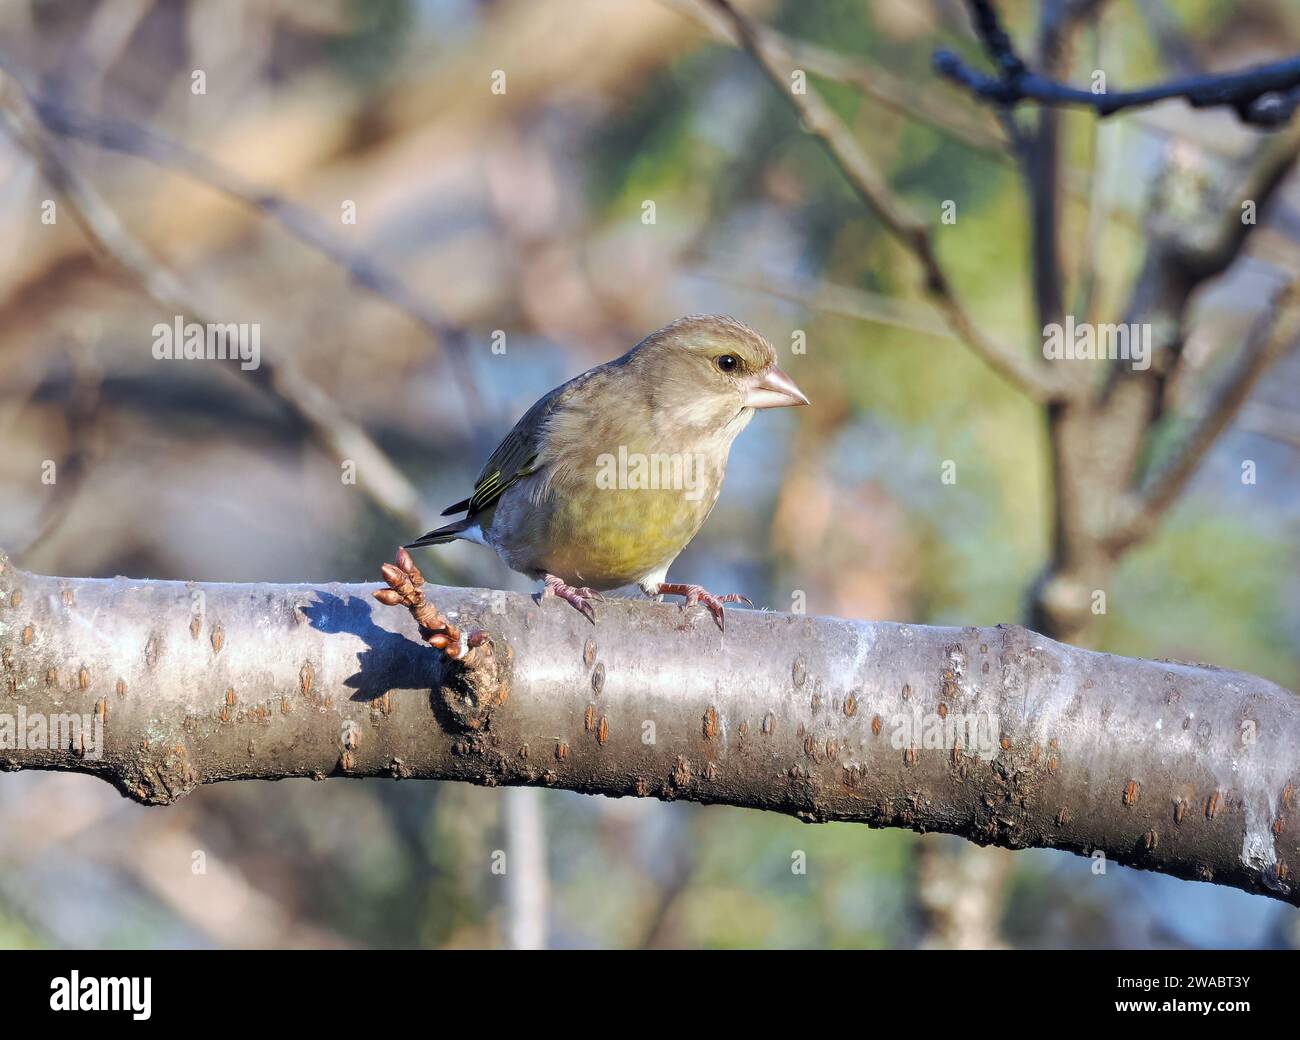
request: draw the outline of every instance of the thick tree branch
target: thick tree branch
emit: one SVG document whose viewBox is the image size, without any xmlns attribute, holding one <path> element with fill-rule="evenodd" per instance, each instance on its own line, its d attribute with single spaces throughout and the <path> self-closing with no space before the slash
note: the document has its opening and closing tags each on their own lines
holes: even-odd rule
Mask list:
<svg viewBox="0 0 1300 1040">
<path fill-rule="evenodd" d="M 205 782 L 250 778 L 385 776 L 550 786 L 590 793 L 678 798 L 785 812 L 809 821 L 843 820 L 957 833 L 983 845 L 1056 847 L 1184 877 L 1210 880 L 1300 904 L 1292 871 L 1300 859 L 1294 788 L 1300 780 L 1300 700 L 1266 680 L 1202 666 L 1126 659 L 1064 646 L 1015 626 L 954 629 L 734 611 L 723 636 L 704 610 L 614 599 L 601 602 L 595 628 L 564 603 L 482 590 L 417 586 L 464 651 L 491 648 L 493 665 L 451 659 L 422 640 L 411 612 L 376 603 L 373 586 L 240 585 L 42 577 L 5 563 L 0 573 L 0 738 L 12 743 L 16 718 L 90 716 L 80 734 L 40 747 L 0 749 L 2 767 L 67 769 L 99 775 L 141 802 L 167 804 Z M 389 574 L 403 604 L 411 598 L 401 575 Z"/>
<path fill-rule="evenodd" d="M 1230 107 L 1244 123 L 1267 129 L 1286 125 L 1300 104 L 1300 56 L 1228 73 L 1191 75 L 1134 91 L 1096 93 L 1064 84 L 1051 76 L 1036 73 L 1022 60 L 1000 22 L 992 0 L 968 0 L 974 27 L 999 75 L 991 76 L 973 69 L 952 51 L 940 50 L 934 54 L 935 71 L 985 100 L 1001 106 L 1012 106 L 1027 100 L 1049 106 L 1074 105 L 1091 108 L 1103 117 L 1131 108 L 1148 106 L 1167 99 L 1182 98 L 1195 108 Z"/>
<path fill-rule="evenodd" d="M 1190 305 L 1197 291 L 1240 259 L 1258 226 L 1257 220 L 1280 194 L 1300 151 L 1300 126 L 1294 125 L 1262 139 L 1240 163 L 1216 178 L 1199 182 L 1196 170 L 1173 164 L 1163 178 L 1145 231 L 1150 243 L 1121 323 L 1151 329 L 1150 364 L 1144 371 L 1129 365 L 1113 365 L 1094 393 L 1049 412 L 1049 441 L 1054 479 L 1052 556 L 1030 594 L 1030 625 L 1036 629 L 1076 644 L 1086 642 L 1096 620 L 1090 599 L 1092 590 L 1105 587 L 1123 550 L 1154 529 L 1161 512 L 1173 502 L 1187 480 L 1168 485 L 1176 496 L 1161 495 L 1159 507 L 1149 511 L 1140 504 L 1145 458 L 1152 445 L 1151 434 L 1164 415 L 1168 387 L 1182 366 Z"/>
<path fill-rule="evenodd" d="M 819 139 L 856 194 L 890 233 L 917 259 L 923 271 L 925 293 L 957 336 L 993 369 L 1036 401 L 1049 401 L 1066 393 L 1066 387 L 1057 381 L 1055 370 L 1032 364 L 1029 358 L 983 331 L 967 309 L 938 258 L 929 227 L 903 200 L 896 196 L 877 167 L 829 105 L 813 91 L 797 93 L 792 89 L 792 68 L 784 54 L 779 52 L 729 0 L 698 0 L 727 19 L 742 47 L 748 52 L 803 121 L 808 131 Z"/>
</svg>

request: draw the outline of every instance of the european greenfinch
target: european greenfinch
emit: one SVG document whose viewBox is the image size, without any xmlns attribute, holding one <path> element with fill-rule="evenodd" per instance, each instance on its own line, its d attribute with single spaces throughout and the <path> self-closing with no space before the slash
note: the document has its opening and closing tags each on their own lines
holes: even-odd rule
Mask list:
<svg viewBox="0 0 1300 1040">
<path fill-rule="evenodd" d="M 715 596 L 699 586 L 665 582 L 669 566 L 700 529 L 718 499 L 732 442 L 759 409 L 808 404 L 808 399 L 777 365 L 774 347 L 754 329 L 728 316 L 686 316 L 647 336 L 623 356 L 585 372 L 547 394 L 529 409 L 487 460 L 469 497 L 444 510 L 443 517 L 464 511 L 465 517 L 423 535 L 407 549 L 463 539 L 492 547 L 509 567 L 543 583 L 542 596 L 561 596 L 594 622 L 593 600 L 603 591 L 636 584 L 648 596 L 683 595 L 687 605 L 704 604 L 722 628 L 724 602 L 750 602 L 737 594 Z"/>
</svg>

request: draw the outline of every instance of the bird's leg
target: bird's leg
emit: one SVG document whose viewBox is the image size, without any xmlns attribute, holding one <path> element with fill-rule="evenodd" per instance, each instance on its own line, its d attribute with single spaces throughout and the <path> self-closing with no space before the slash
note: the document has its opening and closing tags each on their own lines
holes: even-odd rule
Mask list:
<svg viewBox="0 0 1300 1040">
<path fill-rule="evenodd" d="M 594 624 L 595 618 L 591 600 L 602 598 L 599 592 L 587 587 L 575 587 L 565 583 L 562 579 L 546 573 L 543 577 L 543 587 L 541 595 L 543 599 L 555 596 L 565 600 L 586 617 Z"/>
<path fill-rule="evenodd" d="M 723 603 L 742 602 L 752 607 L 752 603 L 747 597 L 735 593 L 718 596 L 709 592 L 699 585 L 674 583 L 660 583 L 652 586 L 642 586 L 644 591 L 653 596 L 678 595 L 685 597 L 685 606 L 700 604 L 706 606 L 719 626 L 720 630 L 724 630 L 724 614 Z"/>
</svg>

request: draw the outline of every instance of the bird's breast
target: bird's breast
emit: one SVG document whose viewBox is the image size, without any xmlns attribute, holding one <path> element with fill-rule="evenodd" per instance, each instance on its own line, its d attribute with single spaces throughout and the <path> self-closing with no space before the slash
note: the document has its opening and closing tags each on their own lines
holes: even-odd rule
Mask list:
<svg viewBox="0 0 1300 1040">
<path fill-rule="evenodd" d="M 499 505 L 488 538 L 509 565 L 527 573 L 549 572 L 572 584 L 608 589 L 630 584 L 671 563 L 701 527 L 717 500 L 725 472 L 725 454 L 690 451 L 639 450 L 630 445 L 614 445 L 549 466 L 509 489 Z"/>
</svg>

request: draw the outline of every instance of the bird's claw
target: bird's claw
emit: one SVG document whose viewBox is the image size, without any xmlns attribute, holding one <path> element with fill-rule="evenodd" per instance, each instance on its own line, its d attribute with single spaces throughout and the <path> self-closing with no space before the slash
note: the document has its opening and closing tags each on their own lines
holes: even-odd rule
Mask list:
<svg viewBox="0 0 1300 1040">
<path fill-rule="evenodd" d="M 602 595 L 597 591 L 587 587 L 573 587 L 554 575 L 545 575 L 541 595 L 543 599 L 555 596 L 566 601 L 581 613 L 594 625 L 595 615 L 591 601 L 603 599 Z"/>
<path fill-rule="evenodd" d="M 699 585 L 670 583 L 660 583 L 654 591 L 654 595 L 678 595 L 686 597 L 684 606 L 703 605 L 708 609 L 721 631 L 725 631 L 724 614 L 724 603 L 743 603 L 752 607 L 752 602 L 745 596 L 735 593 L 720 595 L 712 594 Z"/>
</svg>

